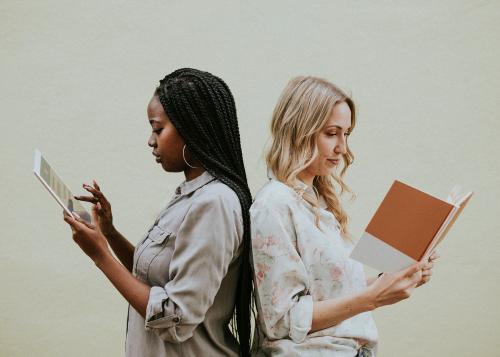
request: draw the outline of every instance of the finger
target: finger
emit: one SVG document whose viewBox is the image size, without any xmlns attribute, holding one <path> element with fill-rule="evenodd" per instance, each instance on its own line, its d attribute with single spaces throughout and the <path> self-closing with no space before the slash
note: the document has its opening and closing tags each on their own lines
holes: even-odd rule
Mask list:
<svg viewBox="0 0 500 357">
<path fill-rule="evenodd" d="M 413 286 L 419 283 L 422 279 L 422 272 L 423 271 L 419 270 L 413 274 L 414 275 L 410 277 L 409 280 L 410 285 L 414 285 Z"/>
<path fill-rule="evenodd" d="M 431 276 L 433 275 L 433 271 L 431 270 L 425 270 L 422 272 L 422 276 L 424 277 L 427 276 Z"/>
<path fill-rule="evenodd" d="M 400 278 L 403 279 L 409 287 L 413 286 L 414 287 L 420 280 L 422 276 L 422 266 L 420 262 L 416 264 L 415 264 L 407 269 L 404 275 Z"/>
<path fill-rule="evenodd" d="M 76 222 L 74 218 L 65 212 L 64 211 L 64 216 L 63 218 L 65 222 L 69 224 L 73 233 L 76 232 L 76 228 L 75 226 Z"/>
<path fill-rule="evenodd" d="M 68 216 L 70 215 L 64 210 L 63 210 L 62 214 L 63 212 L 63 217 Z"/>
<path fill-rule="evenodd" d="M 419 283 L 419 287 L 420 286 L 430 281 L 430 276 L 426 277 L 423 277 Z"/>
<path fill-rule="evenodd" d="M 93 229 L 95 229 L 95 226 L 92 224 L 85 221 L 81 218 L 80 217 L 76 217 L 76 220 L 84 225 L 88 228 Z"/>
<path fill-rule="evenodd" d="M 421 286 L 427 283 L 430 279 L 430 277 L 423 277 L 421 280 L 416 286 L 417 287 Z"/>
<path fill-rule="evenodd" d="M 92 210 L 92 214 L 93 220 L 94 222 L 98 222 L 98 217 L 99 211 L 98 213 L 99 208 L 98 207 L 99 203 L 93 207 Z"/>
<path fill-rule="evenodd" d="M 72 212 L 72 216 L 68 215 L 68 220 L 70 220 L 73 228 L 74 228 L 76 232 L 84 231 L 87 227 L 82 223 L 77 220 L 82 218 L 76 212 Z"/>
<path fill-rule="evenodd" d="M 416 273 L 421 270 L 425 263 L 426 262 L 417 262 L 406 269 L 402 271 L 402 276 L 407 277 L 411 277 Z"/>
<path fill-rule="evenodd" d="M 425 270 L 429 270 L 433 268 L 434 264 L 433 262 L 427 262 L 422 269 Z"/>
<path fill-rule="evenodd" d="M 73 196 L 76 200 L 89 202 L 95 204 L 98 202 L 98 198 L 91 196 Z"/>
<path fill-rule="evenodd" d="M 93 183 L 95 188 L 100 191 L 101 190 L 99 185 L 98 184 L 94 178 Z"/>
<path fill-rule="evenodd" d="M 417 288 L 423 285 L 424 283 L 425 285 L 425 282 L 422 278 L 416 285 L 415 287 Z"/>
<path fill-rule="evenodd" d="M 97 213 L 102 216 L 104 213 L 104 209 L 102 207 L 101 203 L 99 202 L 98 201 L 96 205 Z"/>
<path fill-rule="evenodd" d="M 431 260 L 435 260 L 439 258 L 440 256 L 439 252 L 437 251 L 435 251 L 431 254 L 430 259 Z"/>
<path fill-rule="evenodd" d="M 74 219 L 74 216 L 69 214 L 65 211 L 63 211 L 63 217 L 64 219 L 69 221 L 69 222 L 73 223 Z"/>
<path fill-rule="evenodd" d="M 100 191 L 95 189 L 88 185 L 84 184 L 84 188 L 91 193 L 100 201 L 106 206 L 110 206 L 110 205 L 107 199 L 104 194 Z"/>
<path fill-rule="evenodd" d="M 83 188 L 87 190 L 87 191 L 91 193 L 96 197 L 100 198 L 104 197 L 103 193 L 101 191 L 97 190 L 91 186 L 86 184 L 83 184 Z"/>
</svg>

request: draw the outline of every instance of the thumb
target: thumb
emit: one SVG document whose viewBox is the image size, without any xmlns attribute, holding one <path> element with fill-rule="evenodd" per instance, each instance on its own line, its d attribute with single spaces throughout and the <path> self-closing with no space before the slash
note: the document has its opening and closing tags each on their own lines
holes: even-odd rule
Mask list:
<svg viewBox="0 0 500 357">
<path fill-rule="evenodd" d="M 94 205 L 92 208 L 92 215 L 93 221 L 97 226 L 98 218 L 98 210 L 97 205 Z"/>
<path fill-rule="evenodd" d="M 412 276 L 420 270 L 422 269 L 425 262 L 417 262 L 409 267 L 405 270 L 403 270 L 403 276 L 407 277 L 411 277 Z"/>
<path fill-rule="evenodd" d="M 83 223 L 78 220 L 79 218 L 79 216 L 75 213 L 77 212 L 72 212 L 72 216 L 66 213 L 65 212 L 64 219 L 76 232 L 83 231 L 86 227 Z"/>
<path fill-rule="evenodd" d="M 69 225 L 73 233 L 77 232 L 76 231 L 75 226 L 74 220 L 75 221 L 73 217 L 68 214 L 67 212 L 63 212 L 63 218 L 65 222 Z"/>
<path fill-rule="evenodd" d="M 97 215 L 102 216 L 104 212 L 104 211 L 100 202 L 97 202 L 95 206 Z"/>
<path fill-rule="evenodd" d="M 80 216 L 75 213 L 72 214 L 76 215 L 75 220 L 81 223 L 86 226 L 86 227 L 91 229 L 95 229 L 95 227 L 94 225 L 83 220 Z"/>
</svg>

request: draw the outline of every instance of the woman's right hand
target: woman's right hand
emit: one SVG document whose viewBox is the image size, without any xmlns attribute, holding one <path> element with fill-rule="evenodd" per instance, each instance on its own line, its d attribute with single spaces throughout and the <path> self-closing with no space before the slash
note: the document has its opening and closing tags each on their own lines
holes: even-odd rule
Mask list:
<svg viewBox="0 0 500 357">
<path fill-rule="evenodd" d="M 394 273 L 384 273 L 368 287 L 372 302 L 375 308 L 396 303 L 402 300 L 409 298 L 415 288 L 422 279 L 422 270 L 425 266 L 425 262 L 419 262 L 401 271 Z"/>
<path fill-rule="evenodd" d="M 97 217 L 97 222 L 93 222 L 103 235 L 107 238 L 113 233 L 115 229 L 113 225 L 113 219 L 112 214 L 111 205 L 102 192 L 99 186 L 95 180 L 93 180 L 93 187 L 87 184 L 83 183 L 83 188 L 92 194 L 92 196 L 74 196 L 75 199 L 92 203 L 95 205 L 91 209 L 96 213 L 93 217 Z"/>
</svg>

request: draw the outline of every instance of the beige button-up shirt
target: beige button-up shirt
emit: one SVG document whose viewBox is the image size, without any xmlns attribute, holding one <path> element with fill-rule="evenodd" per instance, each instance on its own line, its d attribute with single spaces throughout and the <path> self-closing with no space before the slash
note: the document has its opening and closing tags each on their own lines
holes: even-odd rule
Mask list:
<svg viewBox="0 0 500 357">
<path fill-rule="evenodd" d="M 232 316 L 239 270 L 243 231 L 241 207 L 237 195 L 227 186 L 206 172 L 196 178 L 183 183 L 177 188 L 175 196 L 160 214 L 143 239 L 136 247 L 133 263 L 133 274 L 151 287 L 145 319 L 129 305 L 126 344 L 126 356 L 134 357 L 185 356 L 237 356 L 239 349 L 238 343 L 229 331 L 228 324 Z"/>
</svg>

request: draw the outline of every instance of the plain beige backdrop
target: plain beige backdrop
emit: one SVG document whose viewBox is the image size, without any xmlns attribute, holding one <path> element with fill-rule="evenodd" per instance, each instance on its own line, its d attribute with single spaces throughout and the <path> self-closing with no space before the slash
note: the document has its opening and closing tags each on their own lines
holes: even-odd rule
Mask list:
<svg viewBox="0 0 500 357">
<path fill-rule="evenodd" d="M 456 182 L 477 193 L 439 250 L 443 253 L 430 284 L 418 289 L 409 300 L 374 312 L 381 336 L 379 356 L 500 356 L 500 287 L 500 206 L 500 117 L 500 3 L 496 1 L 246 1 L 57 1 L 0 1 L 0 147 L 1 151 L 0 356 L 123 356 L 127 304 L 73 241 L 60 209 L 31 173 L 34 148 L 39 148 L 75 193 L 82 193 L 81 183 L 96 178 L 113 205 L 116 227 L 133 242 L 137 241 L 184 177 L 161 171 L 146 144 L 150 129 L 146 118 L 146 105 L 159 79 L 169 72 L 184 65 L 208 70 L 226 80 L 236 98 L 247 174 L 254 195 L 265 180 L 265 166 L 262 155 L 267 138 L 270 115 L 284 85 L 293 75 L 308 74 L 325 77 L 350 92 L 358 106 L 358 124 L 349 141 L 357 159 L 346 179 L 359 196 L 349 207 L 352 231 L 359 236 L 394 178 L 399 179 L 443 198 Z"/>
</svg>

